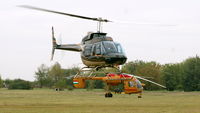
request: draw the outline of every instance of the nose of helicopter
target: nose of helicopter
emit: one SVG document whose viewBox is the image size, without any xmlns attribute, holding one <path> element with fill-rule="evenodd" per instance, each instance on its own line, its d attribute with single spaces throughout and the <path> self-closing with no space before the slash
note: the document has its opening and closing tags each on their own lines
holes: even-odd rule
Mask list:
<svg viewBox="0 0 200 113">
<path fill-rule="evenodd" d="M 123 55 L 115 55 L 108 57 L 105 59 L 106 63 L 110 64 L 121 65 L 125 63 L 127 59 L 127 57 Z"/>
</svg>

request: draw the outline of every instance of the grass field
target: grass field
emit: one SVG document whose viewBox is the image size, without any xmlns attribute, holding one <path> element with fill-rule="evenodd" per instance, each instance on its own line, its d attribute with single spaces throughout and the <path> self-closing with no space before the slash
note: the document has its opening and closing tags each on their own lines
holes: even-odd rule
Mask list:
<svg viewBox="0 0 200 113">
<path fill-rule="evenodd" d="M 47 89 L 23 90 L 14 90 L 0 89 L 0 113 L 200 113 L 200 92 L 170 92 L 164 91 L 144 92 L 143 98 L 137 98 L 137 95 L 115 94 L 113 98 L 105 98 L 103 90 L 96 90 L 92 91 L 80 90 L 68 91 L 68 90 L 57 92 L 51 89 Z"/>
</svg>

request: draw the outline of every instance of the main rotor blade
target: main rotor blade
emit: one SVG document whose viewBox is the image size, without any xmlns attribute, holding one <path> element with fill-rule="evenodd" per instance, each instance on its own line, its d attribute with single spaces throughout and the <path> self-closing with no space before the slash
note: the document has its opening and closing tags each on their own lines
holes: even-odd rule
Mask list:
<svg viewBox="0 0 200 113">
<path fill-rule="evenodd" d="M 140 76 L 132 75 L 135 77 L 142 80 L 152 83 L 159 86 L 163 88 L 167 88 L 166 87 L 162 85 L 152 81 L 141 77 Z"/>
<path fill-rule="evenodd" d="M 73 17 L 77 17 L 78 18 L 91 20 L 103 22 L 113 22 L 106 19 L 98 18 L 94 18 L 83 16 L 73 14 L 60 12 L 46 9 L 36 7 L 27 5 L 21 5 L 18 7 L 28 8 L 29 9 L 38 10 L 42 11 L 49 12 L 57 14 L 65 15 Z"/>
<path fill-rule="evenodd" d="M 150 26 L 155 26 L 168 27 L 174 27 L 179 25 L 177 24 L 169 24 L 171 23 L 167 24 L 159 23 L 151 22 L 147 23 L 143 22 L 139 22 L 125 21 L 120 21 L 114 20 L 115 23 L 124 24 L 130 24 L 137 25 Z"/>
</svg>

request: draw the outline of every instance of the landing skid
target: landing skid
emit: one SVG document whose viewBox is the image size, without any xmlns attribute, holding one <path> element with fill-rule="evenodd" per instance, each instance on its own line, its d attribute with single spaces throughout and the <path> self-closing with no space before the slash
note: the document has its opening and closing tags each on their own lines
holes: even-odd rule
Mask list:
<svg viewBox="0 0 200 113">
<path fill-rule="evenodd" d="M 117 73 L 121 73 L 121 70 L 117 67 L 107 67 L 101 66 L 98 66 L 94 67 L 84 67 L 80 69 L 78 73 L 74 76 L 74 78 L 79 77 L 96 77 L 97 75 L 95 74 L 100 73 L 106 74 L 105 75 L 109 73 L 110 72 L 107 72 L 103 70 L 100 70 L 104 68 L 104 69 L 107 68 L 112 68 L 117 70 Z"/>
</svg>

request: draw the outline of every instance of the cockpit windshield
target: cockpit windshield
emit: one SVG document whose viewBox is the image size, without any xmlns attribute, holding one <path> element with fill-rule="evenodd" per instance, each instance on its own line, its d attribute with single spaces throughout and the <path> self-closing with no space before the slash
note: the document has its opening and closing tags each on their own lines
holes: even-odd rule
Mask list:
<svg viewBox="0 0 200 113">
<path fill-rule="evenodd" d="M 104 41 L 103 43 L 106 53 L 124 53 L 122 48 L 120 44 L 119 43 L 115 43 L 111 41 Z"/>
<path fill-rule="evenodd" d="M 136 79 L 137 87 L 137 88 L 142 89 L 143 89 L 142 85 L 140 81 Z"/>
<path fill-rule="evenodd" d="M 115 45 L 117 49 L 118 53 L 123 53 L 124 54 L 123 48 L 122 47 L 120 43 L 115 43 Z"/>
<path fill-rule="evenodd" d="M 114 44 L 113 42 L 109 41 L 104 41 L 103 43 L 106 53 L 117 53 L 117 49 Z"/>
</svg>

